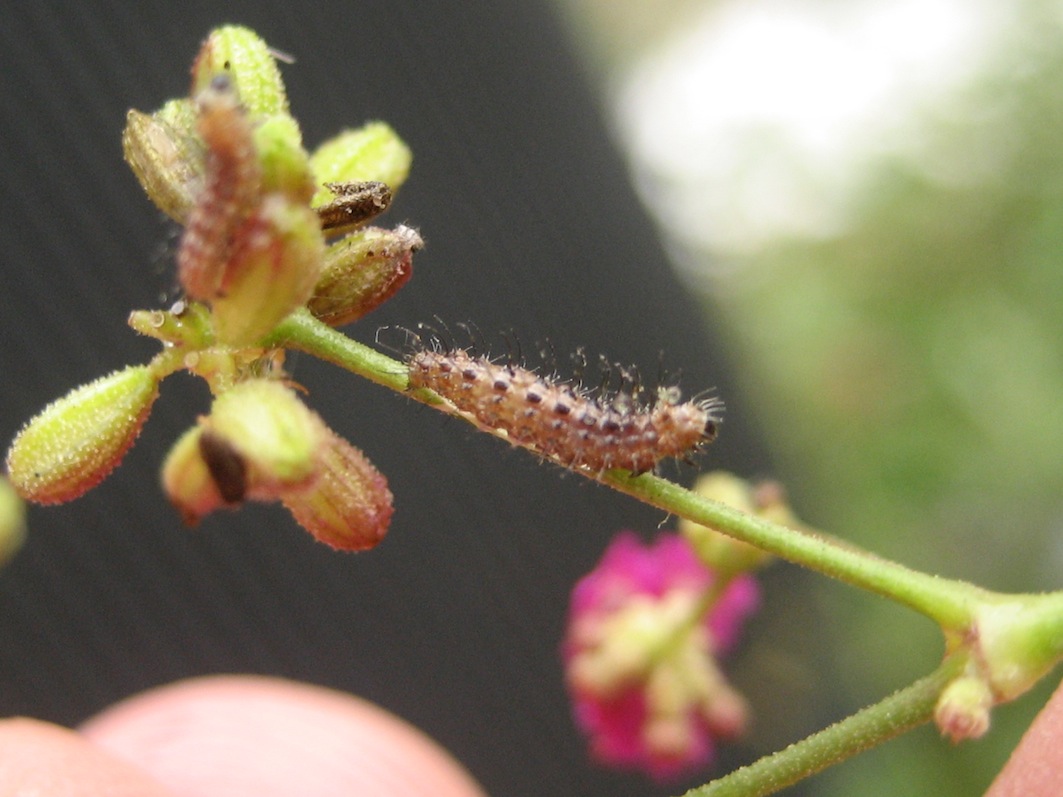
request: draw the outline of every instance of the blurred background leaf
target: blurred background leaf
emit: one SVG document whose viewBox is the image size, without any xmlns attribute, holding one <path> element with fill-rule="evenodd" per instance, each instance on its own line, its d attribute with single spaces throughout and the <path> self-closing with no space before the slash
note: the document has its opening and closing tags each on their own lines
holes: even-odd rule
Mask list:
<svg viewBox="0 0 1063 797">
<path fill-rule="evenodd" d="M 655 216 L 682 275 L 703 301 L 707 322 L 724 341 L 742 393 L 728 400 L 755 410 L 771 449 L 776 476 L 790 487 L 799 513 L 818 525 L 907 564 L 1003 590 L 1030 591 L 1059 588 L 1063 500 L 1063 12 L 1057 3 L 855 2 L 799 1 L 626 3 L 571 0 L 560 4 L 585 53 L 645 204 Z M 903 611 L 828 584 L 817 588 L 831 619 L 824 643 L 832 668 L 802 674 L 817 681 L 798 701 L 839 703 L 853 709 L 930 668 L 941 651 L 937 633 Z M 989 739 L 953 749 L 927 730 L 827 776 L 811 787 L 814 794 L 979 794 L 1047 693 L 1042 691 L 998 712 Z M 760 720 L 801 734 L 793 711 L 776 709 L 781 690 Z M 760 650 L 749 666 L 777 672 Z M 791 660 L 781 667 L 800 680 L 799 664 Z"/>
</svg>

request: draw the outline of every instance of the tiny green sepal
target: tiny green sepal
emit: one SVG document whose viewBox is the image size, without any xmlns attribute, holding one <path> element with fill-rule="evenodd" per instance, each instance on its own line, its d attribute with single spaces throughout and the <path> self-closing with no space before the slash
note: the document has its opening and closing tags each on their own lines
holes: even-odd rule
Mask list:
<svg viewBox="0 0 1063 797">
<path fill-rule="evenodd" d="M 12 486 L 26 500 L 44 504 L 60 503 L 79 497 L 104 479 L 119 463 L 138 435 L 158 394 L 158 374 L 149 366 L 131 366 L 84 385 L 50 404 L 18 433 L 7 454 L 7 469 Z"/>
</svg>

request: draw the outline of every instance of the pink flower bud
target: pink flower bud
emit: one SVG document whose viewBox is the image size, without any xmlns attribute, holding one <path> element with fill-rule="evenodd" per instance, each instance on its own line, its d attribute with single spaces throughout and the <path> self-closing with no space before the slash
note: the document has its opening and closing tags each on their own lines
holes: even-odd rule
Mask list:
<svg viewBox="0 0 1063 797">
<path fill-rule="evenodd" d="M 966 675 L 953 680 L 943 691 L 935 708 L 935 721 L 942 733 L 955 743 L 968 739 L 977 739 L 984 735 L 990 727 L 990 714 L 994 701 L 992 692 L 985 680 L 973 675 Z"/>
<path fill-rule="evenodd" d="M 239 240 L 228 263 L 217 295 L 211 304 L 218 341 L 235 346 L 253 344 L 275 327 L 283 318 L 308 301 L 319 276 L 325 249 L 324 242 L 316 215 L 308 206 L 292 202 L 280 192 L 267 196 L 251 220 L 240 229 Z"/>
<path fill-rule="evenodd" d="M 329 247 L 326 252 L 322 271 L 307 305 L 312 314 L 320 320 L 334 327 L 346 325 L 362 317 L 392 297 L 412 276 L 412 255 L 424 245 L 416 230 L 402 225 L 393 230 L 371 227 L 355 232 Z"/>
<path fill-rule="evenodd" d="M 138 435 L 158 394 L 158 378 L 149 366 L 131 366 L 82 386 L 48 406 L 19 432 L 7 453 L 7 467 L 10 481 L 18 493 L 27 500 L 45 504 L 61 503 L 78 497 L 103 480 L 119 463 Z"/>
<path fill-rule="evenodd" d="M 285 495 L 283 502 L 298 522 L 320 541 L 340 550 L 359 551 L 374 547 L 385 537 L 393 510 L 392 497 L 385 478 L 359 450 L 335 433 L 331 433 L 331 438 L 325 448 L 320 476 L 310 489 Z"/>
</svg>

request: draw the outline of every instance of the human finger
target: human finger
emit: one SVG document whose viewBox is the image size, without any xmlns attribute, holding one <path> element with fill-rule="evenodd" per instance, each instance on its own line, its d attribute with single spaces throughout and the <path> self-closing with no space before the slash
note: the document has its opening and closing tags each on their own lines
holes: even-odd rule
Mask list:
<svg viewBox="0 0 1063 797">
<path fill-rule="evenodd" d="M 434 741 L 413 726 L 367 701 L 336 691 L 280 679 L 255 676 L 215 676 L 184 681 L 152 690 L 119 703 L 86 723 L 81 729 L 85 736 L 114 755 L 135 763 L 164 785 L 186 797 L 212 797 L 219 794 L 254 794 L 262 796 L 375 794 L 381 797 L 409 797 L 430 793 L 437 797 L 485 797 L 485 793 L 456 761 Z"/>
</svg>

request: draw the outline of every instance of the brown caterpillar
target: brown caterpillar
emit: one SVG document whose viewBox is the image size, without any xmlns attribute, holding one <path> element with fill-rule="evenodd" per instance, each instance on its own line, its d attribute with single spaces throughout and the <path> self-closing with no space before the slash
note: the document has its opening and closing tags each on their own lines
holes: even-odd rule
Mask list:
<svg viewBox="0 0 1063 797">
<path fill-rule="evenodd" d="M 688 459 L 715 439 L 723 405 L 716 397 L 680 403 L 678 387 L 660 388 L 651 404 L 640 403 L 638 390 L 595 394 L 551 376 L 544 376 L 513 363 L 497 363 L 462 348 L 445 349 L 440 346 L 415 351 L 407 357 L 410 388 L 430 388 L 487 427 L 505 431 L 509 440 L 563 465 L 598 472 L 614 468 L 626 469 L 637 475 L 654 469 L 664 458 Z"/>
<path fill-rule="evenodd" d="M 227 75 L 218 75 L 197 97 L 197 130 L 207 148 L 204 181 L 189 215 L 177 259 L 181 284 L 190 297 L 211 301 L 218 295 L 239 229 L 248 219 L 261 199 L 261 175 L 253 138 L 253 125 L 240 101 L 234 85 Z"/>
</svg>

